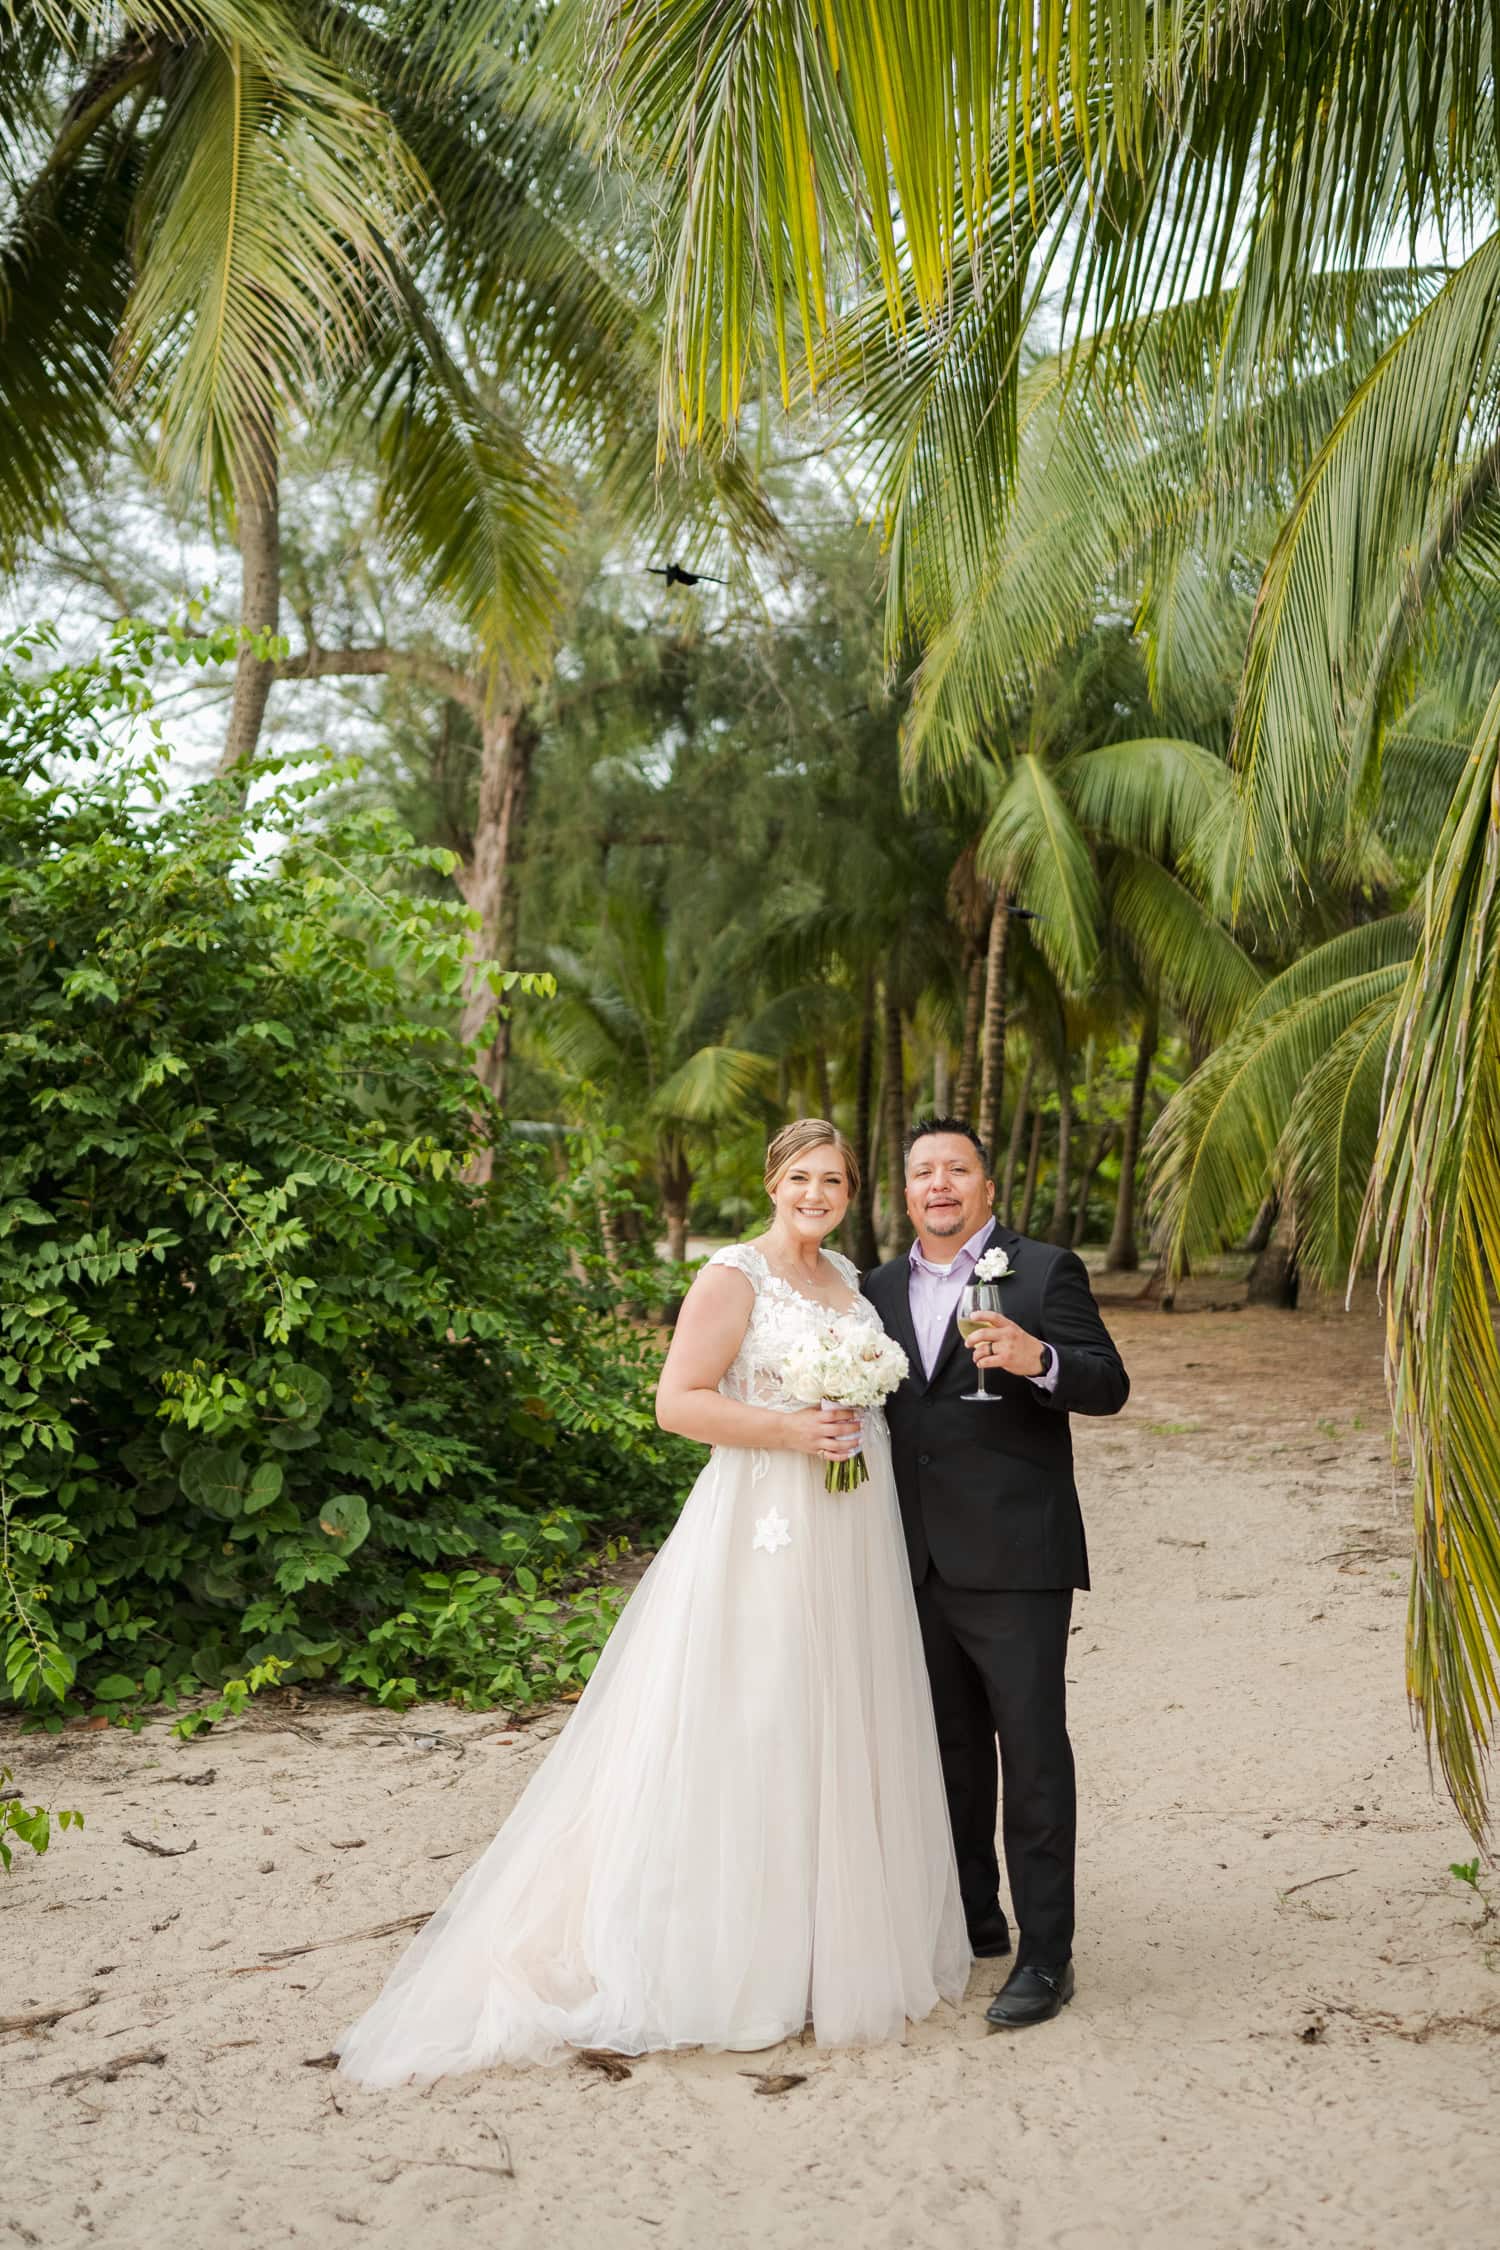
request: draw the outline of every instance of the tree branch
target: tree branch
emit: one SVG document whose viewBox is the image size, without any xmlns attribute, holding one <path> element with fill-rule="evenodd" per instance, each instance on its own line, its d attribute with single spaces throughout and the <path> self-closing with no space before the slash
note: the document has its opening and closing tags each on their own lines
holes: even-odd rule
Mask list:
<svg viewBox="0 0 1500 2250">
<path fill-rule="evenodd" d="M 299 679 L 362 676 L 392 676 L 408 679 L 458 703 L 482 724 L 485 708 L 483 684 L 474 676 L 438 658 L 381 644 L 363 647 L 327 648 L 313 642 L 303 653 L 281 660 L 275 673 L 279 679 Z"/>
</svg>

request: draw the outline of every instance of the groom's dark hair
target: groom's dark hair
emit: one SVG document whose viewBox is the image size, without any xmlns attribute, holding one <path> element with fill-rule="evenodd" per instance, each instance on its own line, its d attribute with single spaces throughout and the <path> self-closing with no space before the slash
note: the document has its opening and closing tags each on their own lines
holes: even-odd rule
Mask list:
<svg viewBox="0 0 1500 2250">
<path fill-rule="evenodd" d="M 977 1153 L 986 1179 L 993 1177 L 988 1149 L 972 1125 L 965 1120 L 950 1116 L 927 1116 L 915 1120 L 906 1134 L 903 1146 L 903 1161 L 908 1163 L 915 1143 L 922 1138 L 939 1134 L 957 1135 L 970 1141 Z"/>
</svg>

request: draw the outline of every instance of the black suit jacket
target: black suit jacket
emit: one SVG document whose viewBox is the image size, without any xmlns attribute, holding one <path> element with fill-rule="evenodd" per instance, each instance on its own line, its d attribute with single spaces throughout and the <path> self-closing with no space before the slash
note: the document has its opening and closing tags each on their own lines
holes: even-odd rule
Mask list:
<svg viewBox="0 0 1500 2250">
<path fill-rule="evenodd" d="M 921 1583 L 931 1566 L 953 1586 L 1000 1590 L 1087 1588 L 1089 1579 L 1084 1531 L 1073 1469 L 1069 1414 L 1114 1414 L 1128 1398 L 1129 1378 L 1095 1304 L 1084 1266 L 1074 1252 L 1022 1236 L 997 1223 L 989 1242 L 1007 1250 L 1015 1272 L 1002 1286 L 1002 1308 L 1010 1319 L 1053 1346 L 1060 1362 L 1056 1389 L 1045 1394 L 1026 1378 L 991 1369 L 986 1380 L 1001 1402 L 987 1407 L 962 1399 L 975 1385 L 975 1366 L 951 1318 L 931 1378 L 924 1377 L 909 1305 L 909 1263 L 903 1255 L 866 1275 L 863 1291 L 907 1354 L 912 1371 L 887 1402 L 894 1467 L 914 1581 Z"/>
</svg>

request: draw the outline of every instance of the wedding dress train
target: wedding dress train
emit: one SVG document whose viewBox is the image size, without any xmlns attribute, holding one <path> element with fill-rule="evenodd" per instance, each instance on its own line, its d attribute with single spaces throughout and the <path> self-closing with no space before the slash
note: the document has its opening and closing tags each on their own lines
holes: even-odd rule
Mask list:
<svg viewBox="0 0 1500 2250">
<path fill-rule="evenodd" d="M 850 1496 L 827 1494 L 821 1462 L 802 1455 L 715 1448 L 670 1535 L 630 1600 L 567 1727 L 490 1846 L 412 1943 L 371 2008 L 340 2041 L 341 2071 L 370 2086 L 427 2079 L 498 2063 L 544 2063 L 571 2049 L 739 2048 L 770 2044 L 811 2024 L 820 2043 L 896 2039 L 942 1997 L 960 1998 L 971 1967 L 928 1687 L 883 1417 L 864 1417 L 869 1480 Z M 751 1279 L 756 1295 L 744 1343 L 719 1388 L 739 1401 L 788 1409 L 778 1375 L 789 1345 L 830 1313 L 772 1273 L 753 1246 L 716 1253 Z M 876 1322 L 847 1260 L 833 1260 L 855 1297 L 843 1318 Z"/>
</svg>

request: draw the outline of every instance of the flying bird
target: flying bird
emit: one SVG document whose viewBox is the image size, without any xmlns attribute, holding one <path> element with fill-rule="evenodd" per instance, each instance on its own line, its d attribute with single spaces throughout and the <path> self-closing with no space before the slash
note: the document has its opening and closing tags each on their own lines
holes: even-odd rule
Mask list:
<svg viewBox="0 0 1500 2250">
<path fill-rule="evenodd" d="M 669 587 L 676 585 L 691 587 L 703 582 L 722 585 L 729 583 L 725 579 L 701 573 L 692 572 L 675 563 L 664 566 L 647 566 L 649 574 L 663 576 Z"/>
</svg>

